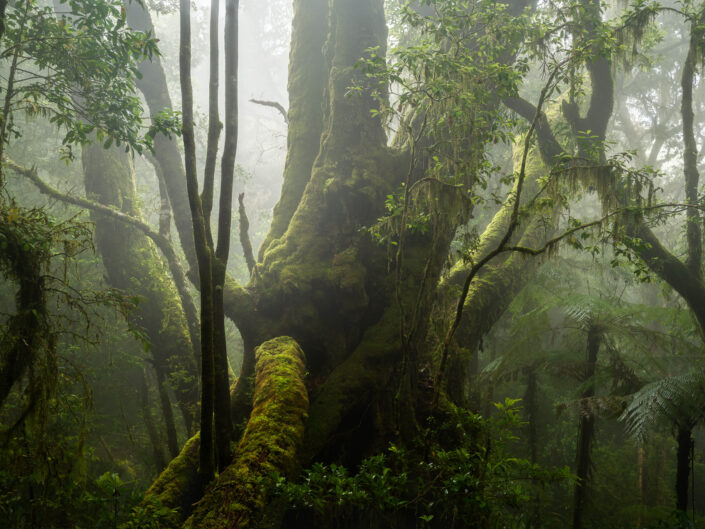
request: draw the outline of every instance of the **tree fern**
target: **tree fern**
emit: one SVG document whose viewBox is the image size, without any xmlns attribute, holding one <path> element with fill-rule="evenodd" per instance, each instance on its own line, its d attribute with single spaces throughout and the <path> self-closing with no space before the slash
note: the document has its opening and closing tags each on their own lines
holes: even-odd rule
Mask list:
<svg viewBox="0 0 705 529">
<path fill-rule="evenodd" d="M 691 427 L 702 418 L 705 412 L 705 371 L 696 372 L 665 378 L 649 384 L 636 393 L 620 418 L 626 425 L 627 431 L 641 441 L 645 440 L 649 428 L 658 422 L 665 421 L 681 427 Z"/>
</svg>

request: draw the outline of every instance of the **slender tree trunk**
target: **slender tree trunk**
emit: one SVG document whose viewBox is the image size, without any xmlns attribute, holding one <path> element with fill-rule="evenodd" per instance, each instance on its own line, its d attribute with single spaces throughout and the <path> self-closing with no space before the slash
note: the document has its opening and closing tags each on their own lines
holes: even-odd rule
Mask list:
<svg viewBox="0 0 705 529">
<path fill-rule="evenodd" d="M 688 427 L 679 426 L 677 433 L 677 461 L 675 491 L 676 491 L 676 508 L 680 511 L 686 512 L 688 505 L 689 478 L 690 474 L 690 462 L 692 446 L 692 429 Z"/>
<path fill-rule="evenodd" d="M 195 273 L 197 266 L 191 219 L 186 184 L 184 165 L 175 138 L 159 134 L 154 137 L 154 158 L 161 170 L 174 214 L 174 221 L 189 268 Z M 145 60 L 138 65 L 141 78 L 136 79 L 136 85 L 144 96 L 151 115 L 155 116 L 165 110 L 174 108 L 169 92 L 165 73 L 159 56 L 154 55 L 150 60 Z M 126 1 L 126 16 L 129 26 L 134 30 L 154 33 L 154 29 L 149 11 L 140 2 Z"/>
<path fill-rule="evenodd" d="M 639 504 L 641 505 L 645 505 L 644 483 L 645 483 L 644 474 L 644 464 L 645 462 L 644 445 L 640 443 L 637 447 L 637 484 Z M 636 526 L 639 527 L 641 526 L 641 515 L 638 516 Z"/>
<path fill-rule="evenodd" d="M 223 152 L 221 163 L 221 177 L 217 244 L 215 248 L 213 263 L 214 315 L 215 319 L 214 338 L 214 364 L 215 368 L 214 387 L 215 402 L 214 413 L 218 467 L 222 471 L 231 461 L 230 447 L 233 433 L 232 429 L 226 340 L 225 331 L 224 293 L 227 265 L 230 247 L 233 201 L 234 172 L 238 135 L 238 66 L 239 50 L 238 45 L 239 23 L 238 18 L 239 0 L 226 0 L 225 35 L 225 134 Z"/>
<path fill-rule="evenodd" d="M 527 387 L 524 399 L 528 418 L 528 438 L 530 461 L 534 465 L 537 461 L 537 447 L 538 443 L 537 438 L 537 415 L 538 409 L 537 400 L 538 384 L 535 369 L 531 369 L 528 375 Z"/>
<path fill-rule="evenodd" d="M 152 445 L 153 453 L 153 461 L 157 472 L 161 472 L 166 466 L 166 458 L 163 449 L 162 443 L 156 427 L 153 420 L 150 407 L 147 373 L 145 369 L 143 369 L 140 381 L 141 405 L 143 417 L 149 438 Z"/>
<path fill-rule="evenodd" d="M 208 483 L 213 478 L 215 465 L 214 454 L 213 410 L 214 406 L 214 333 L 215 320 L 213 296 L 212 261 L 213 256 L 208 244 L 206 222 L 198 189 L 194 124 L 193 98 L 191 76 L 191 43 L 190 4 L 189 0 L 180 0 L 180 51 L 179 60 L 182 100 L 182 136 L 184 144 L 187 188 L 191 213 L 193 234 L 198 265 L 201 300 L 201 370 L 202 378 L 201 393 L 200 474 L 204 483 Z"/>
<path fill-rule="evenodd" d="M 594 379 L 597 359 L 602 337 L 602 330 L 598 324 L 591 324 L 588 330 L 587 345 L 587 360 L 583 380 L 587 386 L 582 395 L 583 402 L 581 406 L 576 453 L 576 475 L 578 479 L 574 489 L 573 506 L 573 529 L 581 529 L 583 525 L 583 519 L 591 469 L 591 453 L 595 430 L 595 417 L 587 400 L 595 395 Z"/>
<path fill-rule="evenodd" d="M 684 170 L 686 197 L 688 204 L 699 204 L 699 174 L 697 166 L 697 146 L 694 135 L 693 90 L 698 43 L 695 24 L 693 23 L 690 30 L 690 40 L 687 56 L 684 63 L 681 81 L 682 94 L 681 105 L 681 111 L 683 128 L 684 158 Z M 677 509 L 683 512 L 687 511 L 691 453 L 692 455 L 692 427 L 679 425 L 677 436 L 677 458 L 676 491 Z M 687 216 L 686 232 L 687 250 L 686 266 L 690 272 L 702 286 L 702 259 L 703 255 L 701 222 L 699 210 L 695 207 L 689 207 L 686 212 Z"/>
<path fill-rule="evenodd" d="M 170 455 L 172 458 L 179 454 L 179 448 L 176 427 L 172 408 L 167 385 L 162 372 L 159 370 L 155 370 L 156 374 L 158 391 L 167 437 L 167 443 Z"/>
<path fill-rule="evenodd" d="M 196 273 L 198 269 L 191 209 L 187 186 L 186 170 L 192 162 L 187 160 L 186 169 L 174 138 L 159 134 L 154 138 L 155 150 L 154 157 L 161 170 L 174 214 L 174 221 L 187 262 L 191 270 L 190 276 L 194 283 L 200 284 Z M 169 93 L 165 74 L 159 57 L 155 56 L 150 60 L 145 60 L 138 66 L 143 78 L 137 80 L 137 85 L 143 94 L 152 115 L 173 107 Z M 253 327 L 253 301 L 251 294 L 228 276 L 224 286 L 225 311 L 243 333 L 249 328 Z M 130 27 L 137 30 L 154 32 L 154 28 L 148 11 L 137 2 L 127 2 L 127 19 Z M 218 125 L 218 131 L 222 127 L 217 119 L 212 122 Z M 192 156 L 187 148 L 186 157 Z M 210 226 L 204 223 L 205 228 L 209 230 Z M 198 334 L 193 338 L 198 342 Z"/>
<path fill-rule="evenodd" d="M 682 94 L 681 103 L 681 110 L 683 130 L 684 157 L 684 170 L 686 199 L 689 204 L 699 204 L 699 173 L 697 165 L 698 152 L 694 132 L 693 89 L 696 63 L 698 42 L 696 38 L 696 29 L 694 24 L 690 31 L 690 41 L 687 56 L 684 63 L 681 81 Z M 702 259 L 703 255 L 701 223 L 699 209 L 695 207 L 689 207 L 686 212 L 686 235 L 688 250 L 686 265 L 694 275 L 701 280 Z"/>
<path fill-rule="evenodd" d="M 239 237 L 246 263 L 248 268 L 248 272 L 252 275 L 256 263 L 249 235 L 249 220 L 246 211 L 244 201 L 244 193 L 240 193 L 238 196 L 239 232 Z"/>
</svg>

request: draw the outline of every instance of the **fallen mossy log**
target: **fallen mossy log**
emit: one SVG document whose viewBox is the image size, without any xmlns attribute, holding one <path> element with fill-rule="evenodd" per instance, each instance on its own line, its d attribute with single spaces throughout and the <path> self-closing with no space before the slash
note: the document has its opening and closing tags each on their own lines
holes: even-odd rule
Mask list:
<svg viewBox="0 0 705 529">
<path fill-rule="evenodd" d="M 184 527 L 204 529 L 246 528 L 253 526 L 266 503 L 267 478 L 275 472 L 286 473 L 294 468 L 298 449 L 302 441 L 308 408 L 308 395 L 304 384 L 305 370 L 304 353 L 294 339 L 289 337 L 278 337 L 262 344 L 256 351 L 256 373 L 253 409 L 244 434 L 239 444 L 233 463 L 224 470 L 208 488 Z"/>
</svg>

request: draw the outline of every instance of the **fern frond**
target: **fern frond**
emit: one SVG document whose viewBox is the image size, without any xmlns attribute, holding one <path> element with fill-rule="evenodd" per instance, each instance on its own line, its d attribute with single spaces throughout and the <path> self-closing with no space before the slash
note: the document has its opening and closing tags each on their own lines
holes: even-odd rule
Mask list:
<svg viewBox="0 0 705 529">
<path fill-rule="evenodd" d="M 660 421 L 664 421 L 681 426 L 692 426 L 703 417 L 705 410 L 705 372 L 697 372 L 662 379 L 645 386 L 635 394 L 620 418 L 625 423 L 628 433 L 641 441 L 645 440 L 648 429 Z"/>
</svg>

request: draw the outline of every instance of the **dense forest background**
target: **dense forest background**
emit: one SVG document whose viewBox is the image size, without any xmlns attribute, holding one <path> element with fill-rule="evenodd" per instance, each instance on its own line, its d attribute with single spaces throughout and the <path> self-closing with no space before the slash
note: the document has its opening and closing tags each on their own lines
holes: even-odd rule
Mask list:
<svg viewBox="0 0 705 529">
<path fill-rule="evenodd" d="M 705 4 L 695 1 L 385 0 L 151 1 L 85 0 L 0 1 L 0 528 L 416 527 L 651 528 L 705 527 L 705 281 L 703 277 L 703 197 L 699 180 L 704 154 Z"/>
</svg>

